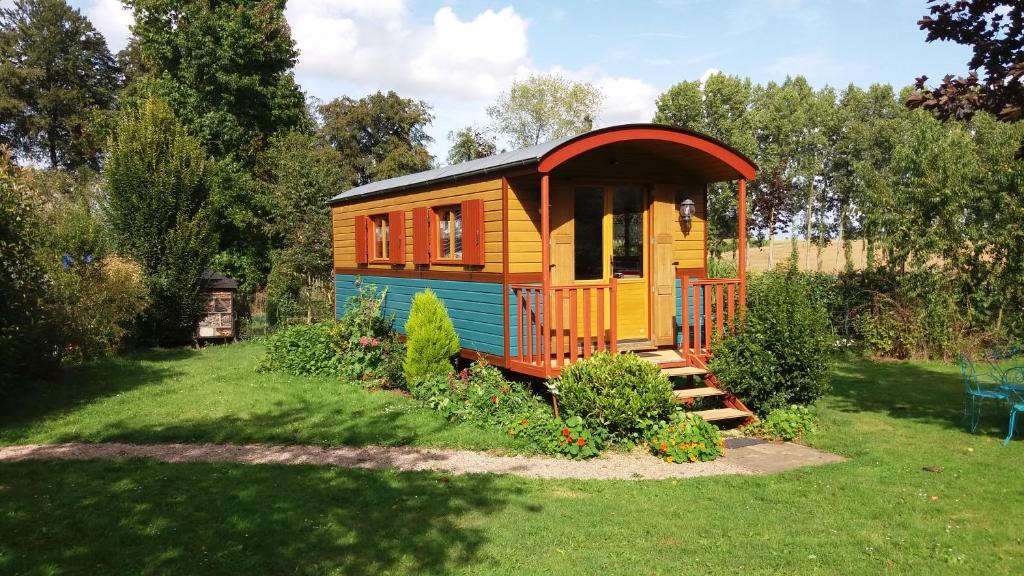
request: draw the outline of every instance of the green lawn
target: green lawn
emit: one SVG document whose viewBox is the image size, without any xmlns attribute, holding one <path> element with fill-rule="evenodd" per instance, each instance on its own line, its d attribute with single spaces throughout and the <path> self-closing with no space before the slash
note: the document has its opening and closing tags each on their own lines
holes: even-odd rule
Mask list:
<svg viewBox="0 0 1024 576">
<path fill-rule="evenodd" d="M 409 445 L 490 450 L 523 451 L 523 447 L 504 433 L 453 424 L 407 397 L 391 392 L 369 393 L 358 386 L 343 385 L 335 378 L 255 373 L 254 367 L 263 350 L 257 343 L 193 349 L 159 350 L 117 358 L 68 370 L 60 381 L 36 384 L 13 398 L 0 400 L 0 444 L 43 443 L 77 441 L 270 443 L 275 444 L 356 445 Z"/>
<path fill-rule="evenodd" d="M 255 466 L 148 462 L 32 462 L 0 465 L 0 573 L 61 574 L 361 574 L 365 573 L 572 574 L 1016 574 L 1024 562 L 1024 441 L 1001 447 L 1004 419 L 990 412 L 984 432 L 970 436 L 957 427 L 962 391 L 954 368 L 933 364 L 854 364 L 842 364 L 836 373 L 834 393 L 821 402 L 822 429 L 809 443 L 851 457 L 850 462 L 761 477 L 723 477 L 673 481 L 544 481 L 507 477 L 359 471 L 307 466 Z M 402 433 L 357 429 L 364 425 L 384 426 L 387 419 L 376 413 L 347 427 L 333 419 L 349 405 L 370 405 L 379 401 L 323 380 L 247 378 L 262 391 L 248 395 L 228 389 L 245 387 L 212 359 L 251 362 L 251 348 L 233 347 L 183 359 L 157 354 L 137 363 L 144 376 L 104 394 L 100 380 L 87 383 L 76 401 L 25 403 L 15 422 L 1 425 L 4 442 L 85 438 L 244 440 L 335 442 L 377 442 L 469 445 L 489 436 L 469 431 L 445 433 L 440 422 L 407 409 L 389 415 L 405 422 Z M 276 402 L 291 418 L 265 426 Z M 124 360 L 115 373 L 129 378 L 134 360 Z M 159 410 L 132 396 L 148 390 Z M 221 372 L 204 378 L 194 365 Z M 922 470 L 928 466 L 943 467 L 939 474 Z M 377 394 L 391 404 L 402 400 Z M 222 392 L 200 392 L 207 385 Z"/>
</svg>

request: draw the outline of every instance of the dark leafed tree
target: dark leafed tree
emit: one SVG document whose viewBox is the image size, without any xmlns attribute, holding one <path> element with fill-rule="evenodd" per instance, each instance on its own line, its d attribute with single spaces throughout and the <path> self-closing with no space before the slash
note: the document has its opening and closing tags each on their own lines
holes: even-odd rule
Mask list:
<svg viewBox="0 0 1024 576">
<path fill-rule="evenodd" d="M 75 167 L 98 162 L 101 137 L 92 130 L 91 120 L 96 112 L 112 107 L 120 83 L 117 65 L 102 36 L 82 14 L 61 0 L 17 0 L 12 7 L 0 9 L 0 136 L 22 155 L 39 159 L 46 158 L 52 166 Z"/>
<path fill-rule="evenodd" d="M 218 158 L 233 155 L 247 165 L 251 165 L 274 133 L 301 125 L 306 120 L 305 101 L 291 73 L 298 55 L 283 13 L 285 0 L 221 0 L 216 2 L 188 0 L 125 0 L 134 12 L 133 41 L 125 55 L 132 74 L 146 74 L 157 94 L 169 102 L 179 118 L 202 139 L 209 152 Z"/>
<path fill-rule="evenodd" d="M 429 169 L 434 161 L 425 145 L 433 140 L 424 131 L 433 119 L 429 106 L 425 102 L 402 98 L 392 90 L 387 93 L 378 92 L 357 100 L 347 97 L 338 98 L 319 107 L 323 125 L 321 131 L 330 143 L 344 158 L 353 177 L 348 184 L 352 186 Z"/>
<path fill-rule="evenodd" d="M 967 65 L 969 73 L 965 76 L 946 75 L 938 86 L 928 87 L 926 75 L 916 79 L 916 90 L 907 101 L 908 106 L 929 109 L 942 119 L 953 118 L 968 121 L 976 112 L 985 111 L 995 115 L 1002 121 L 1014 122 L 1020 120 L 1024 111 L 1024 85 L 1020 82 L 1024 72 L 1024 4 L 1018 1 L 968 0 L 945 2 L 930 0 L 930 12 L 918 22 L 921 29 L 928 32 L 927 41 L 946 40 L 973 47 L 973 55 Z M 1024 154 L 1024 145 L 1017 156 Z"/>
<path fill-rule="evenodd" d="M 490 130 L 473 126 L 468 126 L 459 130 L 450 132 L 447 137 L 452 144 L 447 160 L 449 165 L 494 155 L 497 149 L 495 139 Z"/>
</svg>

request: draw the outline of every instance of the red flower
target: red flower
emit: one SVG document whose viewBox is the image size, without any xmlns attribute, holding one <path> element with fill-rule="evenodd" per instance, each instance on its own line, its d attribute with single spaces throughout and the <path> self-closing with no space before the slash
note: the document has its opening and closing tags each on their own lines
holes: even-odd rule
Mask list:
<svg viewBox="0 0 1024 576">
<path fill-rule="evenodd" d="M 521 425 L 524 426 L 528 425 L 528 420 L 525 419 L 521 421 Z"/>
<path fill-rule="evenodd" d="M 577 444 L 579 447 L 583 447 L 585 444 L 585 440 L 581 437 L 580 437 L 577 442 Z"/>
<path fill-rule="evenodd" d="M 492 404 L 497 404 L 497 397 L 495 396 L 493 396 L 489 399 Z"/>
<path fill-rule="evenodd" d="M 566 427 L 565 426 L 562 430 L 562 435 L 568 437 L 571 433 L 570 429 Z"/>
</svg>

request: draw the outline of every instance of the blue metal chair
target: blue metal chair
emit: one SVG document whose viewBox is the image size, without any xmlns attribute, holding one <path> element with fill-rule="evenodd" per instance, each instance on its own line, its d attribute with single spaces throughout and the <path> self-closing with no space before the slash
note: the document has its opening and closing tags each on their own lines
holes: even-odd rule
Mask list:
<svg viewBox="0 0 1024 576">
<path fill-rule="evenodd" d="M 1010 405 L 1010 412 L 1007 437 L 1004 440 L 1004 446 L 1009 443 L 1015 431 L 1016 418 L 1018 414 L 1024 413 L 1024 366 L 1015 366 L 1002 372 L 1001 383 L 1001 389 L 1008 393 Z"/>
<path fill-rule="evenodd" d="M 988 387 L 982 383 L 978 376 L 977 370 L 973 362 L 962 354 L 959 359 L 959 364 L 965 387 L 965 407 L 962 422 L 970 422 L 970 429 L 972 433 L 976 431 L 980 418 L 983 401 L 987 399 L 1009 401 L 1010 392 L 1003 388 L 1003 378 L 998 378 L 992 387 Z"/>
<path fill-rule="evenodd" d="M 1015 431 L 1015 426 L 1018 413 L 1019 414 L 1024 414 L 1024 393 L 1019 392 L 1011 389 L 1009 390 L 1010 400 L 1010 414 L 1008 428 L 1008 433 L 1003 443 L 1004 445 L 1008 445 Z"/>
</svg>

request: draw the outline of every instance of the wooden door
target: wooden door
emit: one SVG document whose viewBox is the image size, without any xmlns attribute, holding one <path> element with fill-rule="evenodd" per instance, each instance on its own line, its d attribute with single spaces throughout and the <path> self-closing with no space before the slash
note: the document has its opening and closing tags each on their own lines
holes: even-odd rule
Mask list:
<svg viewBox="0 0 1024 576">
<path fill-rule="evenodd" d="M 619 340 L 651 340 L 649 309 L 650 268 L 648 263 L 649 211 L 647 187 L 635 185 L 616 185 L 608 188 L 605 195 L 606 215 L 605 253 L 609 263 L 609 273 L 617 279 L 617 327 Z"/>
<path fill-rule="evenodd" d="M 676 267 L 674 245 L 675 230 L 679 225 L 674 188 L 669 185 L 656 185 L 652 195 L 651 218 L 652 276 L 651 289 L 653 337 L 656 344 L 665 346 L 674 344 L 676 321 Z"/>
</svg>

